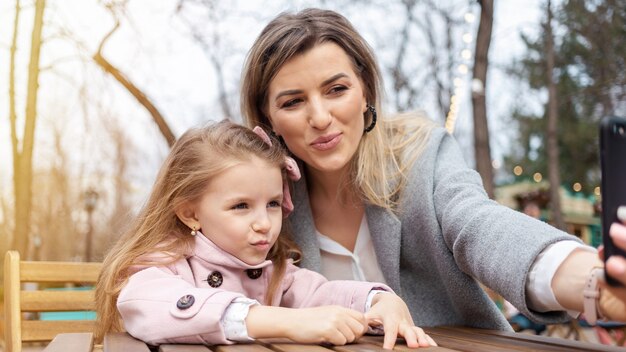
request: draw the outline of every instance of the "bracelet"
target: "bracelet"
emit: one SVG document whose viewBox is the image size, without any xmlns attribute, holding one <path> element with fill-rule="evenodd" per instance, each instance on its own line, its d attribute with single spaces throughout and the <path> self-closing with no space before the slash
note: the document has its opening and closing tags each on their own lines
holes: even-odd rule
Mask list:
<svg viewBox="0 0 626 352">
<path fill-rule="evenodd" d="M 599 309 L 599 300 L 600 296 L 599 285 L 599 281 L 604 280 L 604 268 L 594 267 L 591 271 L 587 280 L 583 293 L 584 300 L 583 302 L 585 319 L 590 325 L 595 325 L 597 321 L 603 319 Z"/>
</svg>

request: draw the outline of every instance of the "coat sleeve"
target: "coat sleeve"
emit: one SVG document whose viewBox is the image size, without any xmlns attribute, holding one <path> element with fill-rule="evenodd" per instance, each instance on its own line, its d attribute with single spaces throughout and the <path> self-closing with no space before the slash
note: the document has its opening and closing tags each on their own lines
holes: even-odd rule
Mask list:
<svg viewBox="0 0 626 352">
<path fill-rule="evenodd" d="M 460 148 L 450 135 L 443 133 L 437 150 L 433 154 L 435 162 L 433 178 L 433 194 L 436 217 L 441 228 L 446 245 L 452 252 L 456 263 L 460 269 L 502 295 L 523 313 L 534 320 L 551 319 L 561 320 L 566 317 L 564 312 L 539 313 L 531 310 L 526 303 L 526 285 L 529 271 L 537 256 L 551 244 L 564 240 L 581 241 L 577 238 L 535 219 L 507 207 L 500 205 L 488 197 L 485 191 L 479 174 L 465 164 Z"/>
<path fill-rule="evenodd" d="M 289 264 L 285 274 L 281 306 L 295 308 L 302 308 L 329 305 L 337 305 L 363 312 L 364 312 L 366 300 L 369 293 L 372 289 L 378 289 L 393 292 L 387 285 L 380 283 L 365 282 L 359 281 L 338 280 L 328 281 L 325 277 L 318 273 Z"/>
<path fill-rule="evenodd" d="M 141 340 L 152 345 L 168 343 L 220 344 L 229 344 L 233 342 L 226 340 L 220 320 L 229 304 L 237 297 L 243 297 L 241 294 L 217 289 L 196 287 L 166 267 L 150 267 L 135 273 L 131 276 L 121 291 L 117 301 L 117 307 L 123 321 L 124 326 L 128 333 Z"/>
</svg>

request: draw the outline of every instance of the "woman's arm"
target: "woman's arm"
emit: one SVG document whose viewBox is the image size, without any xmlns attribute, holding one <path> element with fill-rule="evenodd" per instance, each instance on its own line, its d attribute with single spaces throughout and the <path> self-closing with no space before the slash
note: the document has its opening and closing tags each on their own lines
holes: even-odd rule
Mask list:
<svg viewBox="0 0 626 352">
<path fill-rule="evenodd" d="M 583 291 L 593 268 L 603 268 L 602 252 L 599 256 L 588 251 L 575 250 L 566 258 L 557 271 L 552 281 L 552 288 L 559 303 L 565 308 L 583 312 L 584 306 Z M 601 281 L 600 285 L 599 314 L 609 320 L 626 321 L 626 287 L 612 287 Z M 626 259 L 615 256 L 608 260 L 605 270 L 611 275 L 626 285 Z M 616 246 L 626 250 L 626 226 L 616 223 L 610 227 L 610 234 Z M 619 213 L 620 221 L 626 222 L 626 207 Z"/>
</svg>

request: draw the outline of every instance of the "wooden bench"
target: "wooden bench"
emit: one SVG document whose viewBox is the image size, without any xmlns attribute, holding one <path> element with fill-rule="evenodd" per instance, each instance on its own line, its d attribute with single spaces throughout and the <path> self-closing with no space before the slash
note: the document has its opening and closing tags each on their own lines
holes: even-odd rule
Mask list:
<svg viewBox="0 0 626 352">
<path fill-rule="evenodd" d="M 17 251 L 8 251 L 5 256 L 4 280 L 5 320 L 4 329 L 6 352 L 22 352 L 22 342 L 52 341 L 60 333 L 92 333 L 96 322 L 92 320 L 42 320 L 38 319 L 40 312 L 51 312 L 88 311 L 94 310 L 94 289 L 76 291 L 70 290 L 24 290 L 23 283 L 33 283 L 49 285 L 90 285 L 93 289 L 101 269 L 101 263 L 54 262 L 32 261 L 22 261 Z M 74 348 L 65 351 L 80 351 Z M 28 319 L 24 318 L 28 313 Z"/>
</svg>

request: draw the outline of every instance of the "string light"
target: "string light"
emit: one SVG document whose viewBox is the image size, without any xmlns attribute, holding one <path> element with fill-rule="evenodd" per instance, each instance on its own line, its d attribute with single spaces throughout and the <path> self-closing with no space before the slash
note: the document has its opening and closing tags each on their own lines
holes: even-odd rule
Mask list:
<svg viewBox="0 0 626 352">
<path fill-rule="evenodd" d="M 542 180 L 542 174 L 538 172 L 533 175 L 533 177 L 534 181 L 538 183 L 539 182 Z"/>
<path fill-rule="evenodd" d="M 580 192 L 582 188 L 582 185 L 580 183 L 576 182 L 577 183 L 574 183 L 572 187 L 575 192 Z"/>
<path fill-rule="evenodd" d="M 462 35 L 462 42 L 464 43 L 464 47 L 460 52 L 461 63 L 457 67 L 458 75 L 453 80 L 453 85 L 454 87 L 452 96 L 450 98 L 450 104 L 448 112 L 446 116 L 445 127 L 449 133 L 453 133 L 455 128 L 457 116 L 459 111 L 461 98 L 463 92 L 465 77 L 469 71 L 469 62 L 472 58 L 472 51 L 469 47 L 469 45 L 473 40 L 473 35 L 469 32 L 473 27 L 475 16 L 471 11 L 473 9 L 469 8 L 463 17 L 466 24 L 466 28 Z"/>
<path fill-rule="evenodd" d="M 520 176 L 523 172 L 523 168 L 520 166 L 518 165 L 514 167 L 513 171 L 516 176 Z"/>
<path fill-rule="evenodd" d="M 598 186 L 594 188 L 594 193 L 596 196 L 600 196 L 601 194 L 601 190 L 599 186 Z"/>
</svg>

